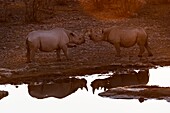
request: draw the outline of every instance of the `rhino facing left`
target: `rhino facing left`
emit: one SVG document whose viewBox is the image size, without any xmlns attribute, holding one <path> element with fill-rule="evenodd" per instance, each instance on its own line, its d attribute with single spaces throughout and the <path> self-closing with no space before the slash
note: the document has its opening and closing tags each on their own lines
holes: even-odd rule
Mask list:
<svg viewBox="0 0 170 113">
<path fill-rule="evenodd" d="M 54 28 L 56 29 L 46 30 L 41 30 L 33 31 L 29 33 L 28 34 L 26 38 L 26 47 L 27 51 L 26 55 L 27 59 L 27 63 L 34 61 L 35 58 L 34 57 L 37 50 L 39 50 L 45 52 L 51 52 L 55 50 L 57 54 L 58 60 L 61 60 L 60 55 L 60 51 L 62 50 L 66 58 L 69 59 L 68 52 L 68 47 L 70 46 L 79 45 L 85 43 L 85 40 L 83 36 L 80 36 L 73 32 L 69 30 L 67 30 L 63 28 Z"/>
</svg>

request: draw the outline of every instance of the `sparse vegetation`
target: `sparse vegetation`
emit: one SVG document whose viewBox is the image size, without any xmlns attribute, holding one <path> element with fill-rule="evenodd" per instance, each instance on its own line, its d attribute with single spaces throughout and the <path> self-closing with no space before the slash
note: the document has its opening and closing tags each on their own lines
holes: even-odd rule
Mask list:
<svg viewBox="0 0 170 113">
<path fill-rule="evenodd" d="M 100 0 L 96 0 L 90 1 L 92 0 L 87 0 L 86 2 L 82 2 L 81 1 L 82 5 L 87 12 L 93 15 L 94 15 L 99 18 L 110 18 L 110 19 L 112 18 L 125 17 L 133 15 L 146 3 L 145 0 L 104 0 L 106 1 Z"/>
<path fill-rule="evenodd" d="M 149 4 L 161 4 L 170 3 L 170 1 L 168 0 L 80 0 L 81 3 L 85 11 L 87 11 L 89 14 L 101 19 L 101 18 L 104 19 L 123 18 L 122 17 L 136 16 L 138 12 L 144 5 Z"/>
<path fill-rule="evenodd" d="M 0 22 L 7 22 L 22 21 L 30 23 L 31 22 L 39 22 L 49 18 L 54 17 L 58 10 L 60 6 L 65 6 L 69 8 L 70 6 L 67 4 L 72 3 L 77 3 L 77 5 L 81 4 L 81 6 L 84 10 L 84 11 L 93 16 L 97 18 L 104 19 L 110 19 L 126 17 L 133 16 L 137 16 L 140 9 L 147 4 L 165 4 L 170 3 L 170 0 L 1 0 L 0 3 Z"/>
</svg>

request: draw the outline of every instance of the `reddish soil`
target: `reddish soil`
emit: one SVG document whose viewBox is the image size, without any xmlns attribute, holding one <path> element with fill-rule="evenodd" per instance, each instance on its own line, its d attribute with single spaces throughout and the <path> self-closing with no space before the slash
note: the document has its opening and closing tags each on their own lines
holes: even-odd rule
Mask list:
<svg viewBox="0 0 170 113">
<path fill-rule="evenodd" d="M 70 76 L 83 75 L 97 73 L 104 73 L 113 70 L 121 70 L 127 68 L 148 68 L 153 67 L 157 65 L 165 66 L 170 64 L 170 35 L 169 31 L 170 27 L 170 4 L 164 4 L 162 5 L 147 5 L 140 10 L 139 14 L 133 17 L 128 18 L 124 19 L 102 20 L 94 17 L 87 14 L 81 10 L 70 10 L 63 12 L 56 13 L 56 16 L 41 23 L 35 24 L 8 23 L 0 23 L 0 57 L 1 61 L 0 66 L 0 83 L 21 83 L 25 81 L 45 79 L 52 79 L 53 77 Z M 71 60 L 68 62 L 62 53 L 62 61 L 57 61 L 55 52 L 48 53 L 38 52 L 36 55 L 36 63 L 27 64 L 25 55 L 26 53 L 25 43 L 26 35 L 31 31 L 41 29 L 50 29 L 56 27 L 62 27 L 79 32 L 81 35 L 83 32 L 83 30 L 91 28 L 98 30 L 109 27 L 114 25 L 123 26 L 137 27 L 141 27 L 145 28 L 149 36 L 149 44 L 152 50 L 154 57 L 147 57 L 146 50 L 143 58 L 139 59 L 137 55 L 139 51 L 138 46 L 131 47 L 126 49 L 122 47 L 121 58 L 115 58 L 115 51 L 114 46 L 106 42 L 93 43 L 87 36 L 85 43 L 74 48 L 69 48 L 69 55 L 71 56 Z"/>
</svg>

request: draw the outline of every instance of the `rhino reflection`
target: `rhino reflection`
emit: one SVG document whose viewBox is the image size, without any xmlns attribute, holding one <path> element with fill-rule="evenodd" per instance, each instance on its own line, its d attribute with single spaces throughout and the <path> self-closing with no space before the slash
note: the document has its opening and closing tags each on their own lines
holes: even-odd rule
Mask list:
<svg viewBox="0 0 170 113">
<path fill-rule="evenodd" d="M 86 90 L 88 90 L 87 87 L 87 81 L 84 79 L 71 78 L 68 78 L 64 79 L 60 79 L 55 81 L 55 82 L 43 84 L 35 85 L 28 85 L 28 91 L 31 96 L 36 98 L 41 99 L 49 97 L 53 97 L 61 99 L 62 98 L 66 97 L 71 94 L 75 92 L 80 88 L 82 88 L 80 89 L 86 88 Z"/>
<path fill-rule="evenodd" d="M 104 88 L 104 90 L 115 87 L 125 86 L 132 85 L 147 84 L 149 80 L 149 70 L 142 70 L 138 72 L 134 71 L 130 72 L 125 74 L 126 73 L 120 74 L 115 74 L 112 76 L 108 78 L 104 79 L 98 79 L 94 80 L 91 84 L 92 90 L 93 88 L 93 94 L 95 91 L 95 89 Z"/>
</svg>

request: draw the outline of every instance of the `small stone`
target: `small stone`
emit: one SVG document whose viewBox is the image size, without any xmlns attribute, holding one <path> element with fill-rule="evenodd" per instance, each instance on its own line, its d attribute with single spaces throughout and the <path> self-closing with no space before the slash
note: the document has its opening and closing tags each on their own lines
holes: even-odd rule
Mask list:
<svg viewBox="0 0 170 113">
<path fill-rule="evenodd" d="M 144 102 L 145 99 L 142 97 L 141 97 L 138 99 L 140 103 Z"/>
<path fill-rule="evenodd" d="M 19 47 L 20 46 L 15 46 L 15 49 L 18 49 Z"/>
<path fill-rule="evenodd" d="M 6 48 L 7 47 L 3 47 L 4 51 Z"/>
</svg>

